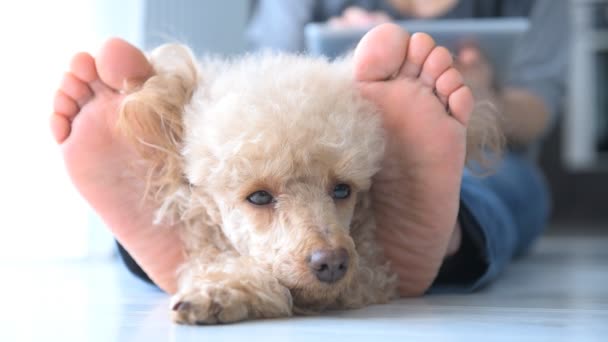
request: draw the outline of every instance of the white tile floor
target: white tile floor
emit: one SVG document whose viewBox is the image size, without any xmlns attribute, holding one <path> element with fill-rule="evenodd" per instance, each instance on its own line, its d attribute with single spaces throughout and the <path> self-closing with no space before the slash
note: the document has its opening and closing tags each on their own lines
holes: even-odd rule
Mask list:
<svg viewBox="0 0 608 342">
<path fill-rule="evenodd" d="M 253 340 L 276 341 L 369 341 L 376 338 L 380 341 L 554 341 L 608 341 L 608 234 L 591 236 L 574 236 L 552 235 L 545 237 L 530 256 L 514 263 L 495 285 L 476 294 L 462 295 L 437 295 L 354 311 L 328 313 L 321 317 L 303 317 L 281 320 L 260 321 L 214 327 L 194 327 L 176 326 L 167 319 L 168 298 L 158 291 L 134 279 L 119 265 L 112 263 L 54 264 L 40 265 L 0 265 L 0 341 L 236 341 Z"/>
</svg>

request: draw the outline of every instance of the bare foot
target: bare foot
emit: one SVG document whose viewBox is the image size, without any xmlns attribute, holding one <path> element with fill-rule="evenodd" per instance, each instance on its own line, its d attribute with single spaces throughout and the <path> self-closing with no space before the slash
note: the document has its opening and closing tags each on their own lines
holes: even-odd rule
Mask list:
<svg viewBox="0 0 608 342">
<path fill-rule="evenodd" d="M 51 129 L 62 150 L 64 160 L 72 181 L 83 196 L 101 217 L 116 237 L 138 262 L 155 283 L 168 292 L 175 292 L 175 273 L 178 265 L 182 260 L 182 252 L 176 230 L 152 225 L 155 204 L 142 202 L 143 188 L 139 177 L 135 177 L 130 166 L 137 154 L 123 141 L 115 126 L 118 114 L 118 108 L 123 98 L 119 91 L 127 79 L 131 82 L 142 82 L 154 72 L 146 58 L 138 49 L 119 39 L 111 39 L 104 45 L 97 59 L 86 53 L 76 54 L 55 96 L 54 112 L 51 118 Z"/>
<path fill-rule="evenodd" d="M 378 105 L 382 111 L 389 140 L 384 164 L 374 183 L 373 192 L 378 225 L 378 236 L 395 270 L 400 275 L 400 291 L 403 296 L 421 295 L 427 290 L 436 276 L 449 247 L 456 223 L 459 206 L 459 194 L 466 153 L 466 128 L 473 105 L 473 98 L 468 87 L 464 86 L 460 73 L 453 68 L 451 55 L 445 48 L 436 46 L 431 37 L 425 34 L 410 35 L 394 24 L 384 24 L 370 31 L 359 44 L 355 53 L 355 77 L 364 96 Z"/>
</svg>

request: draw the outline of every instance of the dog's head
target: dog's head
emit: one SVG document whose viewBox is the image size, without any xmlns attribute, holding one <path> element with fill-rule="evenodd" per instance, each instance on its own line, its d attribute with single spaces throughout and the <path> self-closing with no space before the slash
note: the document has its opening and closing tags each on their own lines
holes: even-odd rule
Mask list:
<svg viewBox="0 0 608 342">
<path fill-rule="evenodd" d="M 350 230 L 356 215 L 356 208 L 369 191 L 372 177 L 379 169 L 384 147 L 384 139 L 380 120 L 373 107 L 359 96 L 351 75 L 350 64 L 347 60 L 334 62 L 297 56 L 275 54 L 257 55 L 230 62 L 208 61 L 199 66 L 184 47 L 172 45 L 160 48 L 150 57 L 157 72 L 142 88 L 129 96 L 123 109 L 123 122 L 148 147 L 145 155 L 152 161 L 157 192 L 163 195 L 162 201 L 183 201 L 174 206 L 179 211 L 202 202 L 196 198 L 209 199 L 218 211 L 217 219 L 226 238 L 237 252 L 255 259 L 261 265 L 267 266 L 281 283 L 290 289 L 297 305 L 322 306 L 334 300 L 347 285 L 356 271 L 358 260 Z"/>
</svg>

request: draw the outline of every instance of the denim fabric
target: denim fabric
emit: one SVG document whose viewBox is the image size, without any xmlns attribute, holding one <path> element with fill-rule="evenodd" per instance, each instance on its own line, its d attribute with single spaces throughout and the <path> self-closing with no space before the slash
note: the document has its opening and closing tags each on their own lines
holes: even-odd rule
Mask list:
<svg viewBox="0 0 608 342">
<path fill-rule="evenodd" d="M 468 250 L 456 257 L 464 260 L 457 262 L 446 260 L 449 269 L 443 268 L 441 273 L 450 273 L 449 277 L 439 277 L 430 292 L 472 291 L 487 285 L 499 275 L 513 258 L 526 252 L 546 228 L 550 210 L 549 192 L 545 181 L 536 164 L 526 156 L 514 153 L 508 153 L 498 166 L 496 172 L 489 176 L 478 176 L 466 169 L 463 178 L 461 192 L 461 212 L 459 218 L 463 231 L 463 247 Z M 475 276 L 464 279 L 458 275 L 471 275 L 471 269 L 480 270 Z"/>
</svg>

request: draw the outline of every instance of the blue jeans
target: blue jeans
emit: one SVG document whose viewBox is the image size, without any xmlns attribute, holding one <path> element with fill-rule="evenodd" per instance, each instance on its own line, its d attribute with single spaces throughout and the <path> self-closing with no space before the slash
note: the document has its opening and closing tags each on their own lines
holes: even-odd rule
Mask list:
<svg viewBox="0 0 608 342">
<path fill-rule="evenodd" d="M 497 166 L 496 172 L 486 177 L 474 175 L 469 170 L 465 170 L 461 188 L 461 211 L 459 218 L 463 230 L 463 246 L 470 251 L 464 251 L 465 256 L 460 256 L 460 262 L 452 263 L 451 276 L 434 284 L 430 292 L 459 291 L 472 291 L 486 285 L 498 276 L 513 258 L 524 253 L 542 233 L 548 222 L 550 209 L 549 192 L 545 181 L 540 171 L 534 162 L 524 155 L 508 152 Z M 458 279 L 454 274 L 470 274 L 468 279 Z M 464 245 L 465 239 L 468 246 Z"/>
</svg>

